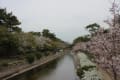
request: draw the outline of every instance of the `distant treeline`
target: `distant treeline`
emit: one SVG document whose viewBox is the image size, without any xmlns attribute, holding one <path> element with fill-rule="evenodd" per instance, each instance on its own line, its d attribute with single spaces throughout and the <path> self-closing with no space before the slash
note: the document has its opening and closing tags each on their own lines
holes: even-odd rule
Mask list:
<svg viewBox="0 0 120 80">
<path fill-rule="evenodd" d="M 0 8 L 0 58 L 5 58 L 16 57 L 22 55 L 33 54 L 42 55 L 46 55 L 51 54 L 50 52 L 52 51 L 54 53 L 59 50 L 65 48 L 66 44 L 65 46 L 66 43 L 60 39 L 56 37 L 54 33 L 52 33 L 47 29 L 45 29 L 41 32 L 23 32 L 21 28 L 19 26 L 21 23 L 17 18 L 12 12 L 7 12 L 7 10 L 5 9 Z"/>
</svg>

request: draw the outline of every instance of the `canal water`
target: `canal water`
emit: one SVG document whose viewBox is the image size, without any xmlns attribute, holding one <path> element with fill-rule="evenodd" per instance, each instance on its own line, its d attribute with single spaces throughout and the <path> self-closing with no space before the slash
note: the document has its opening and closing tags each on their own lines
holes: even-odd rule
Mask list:
<svg viewBox="0 0 120 80">
<path fill-rule="evenodd" d="M 46 65 L 40 68 L 33 70 L 30 71 L 18 76 L 11 79 L 9 80 L 78 80 L 78 78 L 76 74 L 74 66 L 73 59 L 70 55 L 67 55 L 63 56 L 63 57 L 59 59 L 54 61 L 46 66 Z"/>
</svg>

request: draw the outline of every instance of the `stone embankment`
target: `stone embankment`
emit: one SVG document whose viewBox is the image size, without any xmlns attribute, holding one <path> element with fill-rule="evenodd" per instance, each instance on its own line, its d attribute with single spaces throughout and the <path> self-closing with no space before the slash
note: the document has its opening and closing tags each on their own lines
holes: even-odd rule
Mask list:
<svg viewBox="0 0 120 80">
<path fill-rule="evenodd" d="M 0 72 L 0 80 L 7 80 L 11 78 L 21 74 L 28 71 L 41 66 L 54 60 L 64 55 L 64 53 L 57 53 L 54 55 L 50 55 L 39 60 L 34 62 L 35 63 L 30 64 L 26 64 L 14 67 L 10 69 L 3 72 Z"/>
</svg>

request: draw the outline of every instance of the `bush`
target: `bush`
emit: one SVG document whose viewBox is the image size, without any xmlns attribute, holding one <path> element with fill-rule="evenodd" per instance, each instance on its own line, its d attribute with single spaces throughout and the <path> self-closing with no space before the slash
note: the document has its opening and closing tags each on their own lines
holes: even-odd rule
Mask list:
<svg viewBox="0 0 120 80">
<path fill-rule="evenodd" d="M 35 61 L 35 57 L 34 54 L 28 54 L 26 57 L 27 62 L 30 64 L 31 64 Z"/>
<path fill-rule="evenodd" d="M 37 52 L 38 53 L 35 53 L 36 58 L 39 59 L 43 56 L 41 54 Z"/>
<path fill-rule="evenodd" d="M 7 31 L 7 28 L 6 28 L 2 26 L 0 26 L 0 57 L 3 57 L 8 58 L 9 57 L 18 55 L 19 51 L 18 49 L 19 45 L 19 42 L 15 35 Z"/>
<path fill-rule="evenodd" d="M 80 53 L 79 55 L 78 53 L 78 56 L 80 60 L 80 67 L 81 68 L 77 69 L 77 75 L 79 76 L 80 80 L 103 80 L 101 76 L 102 75 L 98 73 L 100 72 L 98 71 L 95 64 L 91 61 L 90 60 L 84 53 Z"/>
<path fill-rule="evenodd" d="M 49 54 L 49 52 L 44 52 L 44 56 L 48 56 Z"/>
<path fill-rule="evenodd" d="M 81 68 L 83 69 L 81 70 L 89 71 L 91 69 L 96 68 L 96 66 L 85 66 Z"/>
<path fill-rule="evenodd" d="M 81 78 L 85 77 L 84 76 L 84 71 L 80 68 L 78 69 L 77 70 L 77 75 Z"/>
<path fill-rule="evenodd" d="M 9 65 L 8 62 L 4 62 L 0 65 L 6 67 Z"/>
</svg>

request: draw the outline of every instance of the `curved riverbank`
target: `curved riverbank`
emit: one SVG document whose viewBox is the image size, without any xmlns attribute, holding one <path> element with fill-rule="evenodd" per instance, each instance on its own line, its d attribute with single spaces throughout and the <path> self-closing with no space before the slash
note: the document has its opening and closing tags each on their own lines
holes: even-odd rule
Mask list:
<svg viewBox="0 0 120 80">
<path fill-rule="evenodd" d="M 64 53 L 56 53 L 55 55 L 51 55 L 43 58 L 37 61 L 36 61 L 32 64 L 28 64 L 22 65 L 18 67 L 18 66 L 12 68 L 12 69 L 5 71 L 2 73 L 0 73 L 0 79 L 5 80 L 9 79 L 16 76 L 28 71 L 37 67 L 41 66 L 54 60 L 64 55 Z"/>
<path fill-rule="evenodd" d="M 79 78 L 77 77 L 74 65 L 73 59 L 68 52 L 67 54 L 61 57 L 60 58 L 53 61 L 49 64 L 45 65 L 46 66 L 35 68 L 37 69 L 32 70 L 20 75 L 10 79 L 8 80 L 79 80 Z"/>
</svg>

